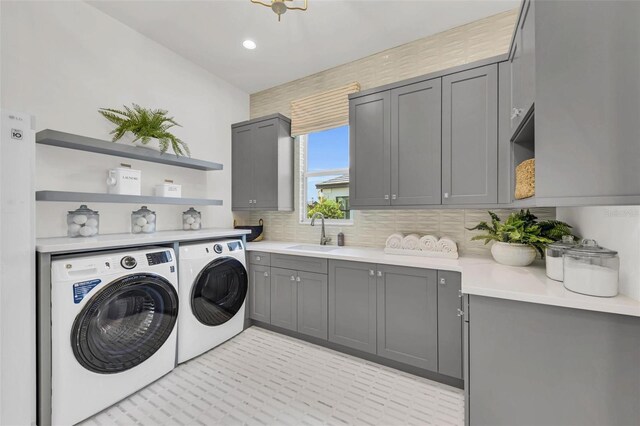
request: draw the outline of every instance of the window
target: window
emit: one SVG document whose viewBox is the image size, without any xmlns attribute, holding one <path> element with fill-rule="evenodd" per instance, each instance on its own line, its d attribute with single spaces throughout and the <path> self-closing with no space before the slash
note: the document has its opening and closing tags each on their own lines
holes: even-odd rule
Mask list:
<svg viewBox="0 0 640 426">
<path fill-rule="evenodd" d="M 339 223 L 351 223 L 352 214 L 349 209 L 349 126 L 343 126 L 337 128 L 311 133 L 307 135 L 300 136 L 301 204 L 301 222 L 308 222 L 315 212 L 321 212 L 330 222 Z"/>
</svg>

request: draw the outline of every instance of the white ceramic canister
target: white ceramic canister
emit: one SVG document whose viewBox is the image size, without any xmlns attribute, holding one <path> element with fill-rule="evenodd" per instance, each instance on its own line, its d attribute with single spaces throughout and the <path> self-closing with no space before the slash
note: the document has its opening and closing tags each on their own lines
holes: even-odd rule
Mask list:
<svg viewBox="0 0 640 426">
<path fill-rule="evenodd" d="M 141 171 L 139 170 L 131 169 L 130 165 L 122 163 L 120 167 L 108 170 L 108 176 L 106 181 L 109 194 L 130 195 L 141 195 Z"/>
<path fill-rule="evenodd" d="M 595 240 L 583 240 L 580 245 L 566 250 L 564 257 L 564 287 L 576 293 L 601 297 L 612 297 L 618 295 L 619 273 L 619 258 L 616 251 L 610 250 L 599 246 Z"/>
<path fill-rule="evenodd" d="M 548 245 L 545 251 L 546 275 L 551 279 L 562 282 L 564 274 L 563 271 L 564 266 L 563 263 L 563 256 L 566 250 L 576 246 L 577 244 L 572 235 L 565 235 L 561 240 Z"/>
<path fill-rule="evenodd" d="M 165 180 L 163 184 L 157 185 L 155 187 L 155 196 L 160 197 L 181 198 L 181 185 L 174 184 L 172 180 Z"/>
</svg>

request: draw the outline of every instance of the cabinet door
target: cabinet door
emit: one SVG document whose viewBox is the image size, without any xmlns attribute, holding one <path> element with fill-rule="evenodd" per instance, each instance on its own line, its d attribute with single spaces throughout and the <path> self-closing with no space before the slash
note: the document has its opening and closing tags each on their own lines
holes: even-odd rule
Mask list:
<svg viewBox="0 0 640 426">
<path fill-rule="evenodd" d="M 376 353 L 376 293 L 375 264 L 343 261 L 330 261 L 329 266 L 329 328 L 328 337 L 330 341 L 352 348 L 371 353 Z"/>
<path fill-rule="evenodd" d="M 437 372 L 438 362 L 438 338 L 437 271 L 433 270 L 379 265 L 377 283 L 377 354 L 381 356 L 418 367 Z"/>
<path fill-rule="evenodd" d="M 487 66 L 443 77 L 443 105 L 442 178 L 443 204 L 497 204 L 497 187 L 498 137 L 497 133 L 498 119 L 498 111 L 497 64 Z"/>
<path fill-rule="evenodd" d="M 534 104 L 535 90 L 535 39 L 534 16 L 534 2 L 528 0 L 524 2 L 522 12 L 516 27 L 516 31 L 510 59 L 512 84 L 511 88 L 511 125 L 512 133 L 518 129 L 528 112 Z"/>
<path fill-rule="evenodd" d="M 328 318 L 327 304 L 328 298 L 328 290 L 327 275 L 323 274 L 304 272 L 298 272 L 298 302 L 297 307 L 298 311 L 297 315 L 298 319 L 298 332 L 323 339 L 327 340 Z"/>
<path fill-rule="evenodd" d="M 278 268 L 271 268 L 271 324 L 280 327 L 295 331 L 297 330 L 297 275 L 296 271 Z"/>
<path fill-rule="evenodd" d="M 259 265 L 250 265 L 249 270 L 250 277 L 249 282 L 249 318 L 267 323 L 270 323 L 271 301 L 271 286 L 270 267 Z"/>
<path fill-rule="evenodd" d="M 461 274 L 457 272 L 443 271 L 438 271 L 438 372 L 445 375 L 457 378 L 462 378 L 462 343 L 463 317 L 459 316 L 462 308 L 461 287 Z"/>
<path fill-rule="evenodd" d="M 350 100 L 349 107 L 350 129 L 350 207 L 367 206 L 384 206 L 390 204 L 390 110 L 390 92 L 386 91 Z"/>
<path fill-rule="evenodd" d="M 391 205 L 425 205 L 441 203 L 441 80 L 439 78 L 391 90 Z"/>
<path fill-rule="evenodd" d="M 278 205 L 278 118 L 256 123 L 253 138 L 253 150 L 254 160 L 253 165 L 254 193 L 253 197 L 254 201 L 253 206 L 254 209 L 277 209 Z"/>
<path fill-rule="evenodd" d="M 252 207 L 253 191 L 253 160 L 252 137 L 255 128 L 254 124 L 232 129 L 232 210 L 246 210 Z"/>
</svg>

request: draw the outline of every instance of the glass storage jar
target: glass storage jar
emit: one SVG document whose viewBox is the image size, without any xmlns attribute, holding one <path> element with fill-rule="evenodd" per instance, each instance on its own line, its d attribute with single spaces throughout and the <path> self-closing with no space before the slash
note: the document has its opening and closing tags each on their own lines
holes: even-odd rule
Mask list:
<svg viewBox="0 0 640 426">
<path fill-rule="evenodd" d="M 566 250 L 576 246 L 577 244 L 572 235 L 564 235 L 561 240 L 550 244 L 546 248 L 545 253 L 546 275 L 551 279 L 562 282 L 563 280 L 563 256 Z"/>
<path fill-rule="evenodd" d="M 132 212 L 131 217 L 131 231 L 133 234 L 146 233 L 154 233 L 156 230 L 157 217 L 155 212 L 148 209 L 147 206 L 143 206 L 137 210 Z"/>
<path fill-rule="evenodd" d="M 571 291 L 592 296 L 611 297 L 618 295 L 619 263 L 619 258 L 616 251 L 610 250 L 599 246 L 595 240 L 583 240 L 580 245 L 566 250 L 564 257 L 564 287 Z"/>
<path fill-rule="evenodd" d="M 190 207 L 187 211 L 183 212 L 182 216 L 183 222 L 183 230 L 197 230 L 201 229 L 201 213 L 192 207 Z"/>
<path fill-rule="evenodd" d="M 69 211 L 67 216 L 68 236 L 72 238 L 79 237 L 89 237 L 98 235 L 99 231 L 99 212 L 91 210 L 85 205 L 81 205 L 79 208 L 73 211 Z"/>
</svg>

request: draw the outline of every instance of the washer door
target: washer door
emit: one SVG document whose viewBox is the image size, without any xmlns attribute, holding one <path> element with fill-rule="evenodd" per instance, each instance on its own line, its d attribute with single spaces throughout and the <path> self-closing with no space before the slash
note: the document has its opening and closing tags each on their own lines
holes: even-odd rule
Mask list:
<svg viewBox="0 0 640 426">
<path fill-rule="evenodd" d="M 248 286 L 247 271 L 243 264 L 235 258 L 224 257 L 215 260 L 210 263 L 200 272 L 193 285 L 191 296 L 191 305 L 194 316 L 203 324 L 209 326 L 221 325 L 229 320 L 241 309 L 246 297 Z"/>
<path fill-rule="evenodd" d="M 176 323 L 178 312 L 178 296 L 176 290 L 165 278 L 152 274 L 133 274 L 114 281 L 103 288 L 89 300 L 76 318 L 71 332 L 71 343 L 74 354 L 79 363 L 92 372 L 107 374 L 122 372 L 137 366 L 153 355 L 168 339 Z"/>
</svg>

